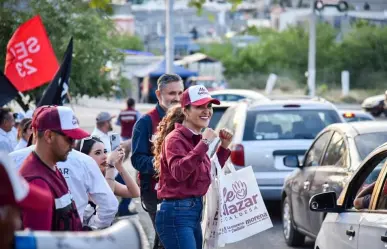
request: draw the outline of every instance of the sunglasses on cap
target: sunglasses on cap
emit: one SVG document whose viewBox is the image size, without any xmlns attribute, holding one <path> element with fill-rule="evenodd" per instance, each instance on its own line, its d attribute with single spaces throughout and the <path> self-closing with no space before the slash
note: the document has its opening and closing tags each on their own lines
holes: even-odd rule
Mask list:
<svg viewBox="0 0 387 249">
<path fill-rule="evenodd" d="M 95 136 L 90 136 L 83 139 L 81 139 L 79 151 L 82 152 L 82 149 L 84 145 L 84 142 L 89 140 L 93 140 L 97 141 L 94 139 L 99 139 L 99 137 Z"/>
</svg>

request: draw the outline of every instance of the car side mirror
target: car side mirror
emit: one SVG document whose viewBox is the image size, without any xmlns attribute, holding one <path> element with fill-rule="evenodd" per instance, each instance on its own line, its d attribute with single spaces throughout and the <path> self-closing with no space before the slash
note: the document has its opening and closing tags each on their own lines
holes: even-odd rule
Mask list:
<svg viewBox="0 0 387 249">
<path fill-rule="evenodd" d="M 292 168 L 300 167 L 300 165 L 299 160 L 297 155 L 288 155 L 283 158 L 283 164 L 288 167 L 294 167 Z"/>
<path fill-rule="evenodd" d="M 309 202 L 309 207 L 311 211 L 318 212 L 339 212 L 339 207 L 338 209 L 337 202 L 336 194 L 334 191 L 331 191 L 327 192 L 316 194 L 312 196 Z"/>
</svg>

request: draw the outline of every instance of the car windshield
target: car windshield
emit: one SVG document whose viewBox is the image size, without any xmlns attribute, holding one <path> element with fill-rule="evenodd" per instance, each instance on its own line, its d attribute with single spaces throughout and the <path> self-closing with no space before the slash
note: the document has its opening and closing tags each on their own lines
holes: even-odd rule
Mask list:
<svg viewBox="0 0 387 249">
<path fill-rule="evenodd" d="M 296 110 L 291 110 L 249 111 L 247 117 L 244 134 L 244 141 L 259 140 L 273 140 L 296 139 L 314 139 L 317 134 L 328 125 L 333 123 L 342 122 L 337 112 L 333 110 L 301 110 L 303 109 Z"/>
<path fill-rule="evenodd" d="M 362 134 L 355 137 L 355 143 L 360 156 L 362 160 L 370 153 L 380 145 L 381 145 L 386 142 L 387 142 L 387 132 L 374 132 L 376 133 L 372 133 Z"/>
<path fill-rule="evenodd" d="M 214 108 L 213 110 L 213 114 L 210 121 L 209 126 L 210 128 L 215 129 L 215 128 L 217 125 L 222 116 L 225 112 L 227 108 L 226 107 L 223 107 L 219 108 Z"/>
</svg>

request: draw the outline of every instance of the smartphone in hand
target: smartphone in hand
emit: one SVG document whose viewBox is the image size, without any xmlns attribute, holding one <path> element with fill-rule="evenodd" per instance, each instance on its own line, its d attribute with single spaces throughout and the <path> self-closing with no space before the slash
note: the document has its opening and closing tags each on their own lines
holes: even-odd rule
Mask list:
<svg viewBox="0 0 387 249">
<path fill-rule="evenodd" d="M 111 150 L 113 151 L 119 147 L 121 142 L 121 139 L 119 134 L 114 132 L 113 132 L 109 133 L 109 134 L 111 146 Z"/>
</svg>

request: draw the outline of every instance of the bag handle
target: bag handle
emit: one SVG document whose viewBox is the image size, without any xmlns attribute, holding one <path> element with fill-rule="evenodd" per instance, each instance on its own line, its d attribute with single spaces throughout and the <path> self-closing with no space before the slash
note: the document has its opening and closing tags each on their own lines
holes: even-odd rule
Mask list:
<svg viewBox="0 0 387 249">
<path fill-rule="evenodd" d="M 234 172 L 235 174 L 236 170 L 233 164 L 228 160 L 227 160 L 224 167 L 228 167 L 233 174 Z"/>
<path fill-rule="evenodd" d="M 215 153 L 211 159 L 211 163 L 214 163 L 216 168 L 216 174 L 218 177 L 222 177 L 225 176 L 225 175 L 219 162 L 218 158 L 216 154 Z"/>
<path fill-rule="evenodd" d="M 219 162 L 219 160 L 216 154 L 215 153 L 211 159 L 211 162 L 215 164 L 216 170 L 216 175 L 220 177 L 224 177 L 225 175 L 224 171 L 223 171 L 221 166 Z M 227 161 L 226 162 L 224 167 L 228 167 L 230 169 L 231 173 L 235 173 L 236 171 L 235 167 L 234 166 L 231 162 Z"/>
</svg>

